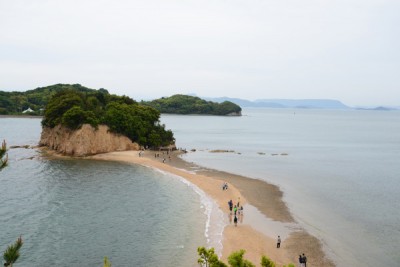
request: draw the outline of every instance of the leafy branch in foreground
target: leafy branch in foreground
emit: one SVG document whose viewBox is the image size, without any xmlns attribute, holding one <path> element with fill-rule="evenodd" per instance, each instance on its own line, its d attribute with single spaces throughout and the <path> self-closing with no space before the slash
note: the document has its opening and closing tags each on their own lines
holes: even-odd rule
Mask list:
<svg viewBox="0 0 400 267">
<path fill-rule="evenodd" d="M 228 263 L 229 263 L 231 267 L 255 267 L 255 265 L 249 261 L 243 258 L 243 256 L 245 252 L 245 250 L 241 249 L 240 251 L 234 252 L 229 256 L 228 257 Z"/>
<path fill-rule="evenodd" d="M 3 140 L 0 150 L 0 170 L 7 166 L 8 158 L 8 154 L 6 154 L 7 148 L 7 146 L 5 140 Z M 3 160 L 4 155 L 5 157 Z"/>
<path fill-rule="evenodd" d="M 215 253 L 214 247 L 207 250 L 205 247 L 198 247 L 198 254 L 200 257 L 198 260 L 199 265 L 203 267 L 227 267 L 227 265 L 220 261 L 219 261 L 218 257 Z"/>
<path fill-rule="evenodd" d="M 198 253 L 199 257 L 198 262 L 201 267 L 227 267 L 229 266 L 219 260 L 215 252 L 214 248 L 207 249 L 204 247 L 198 247 Z M 248 260 L 244 259 L 245 250 L 242 250 L 235 252 L 228 256 L 228 262 L 230 267 L 256 267 L 253 263 Z M 262 256 L 261 261 L 261 267 L 276 267 L 276 264 L 272 260 L 265 256 Z M 289 267 L 295 267 L 295 265 L 291 263 L 286 266 Z"/>
<path fill-rule="evenodd" d="M 22 237 L 20 236 L 13 245 L 8 246 L 6 250 L 3 255 L 4 262 L 5 260 L 4 266 L 7 266 L 12 267 L 13 263 L 15 263 L 18 259 L 20 255 L 19 251 L 23 244 Z"/>
<path fill-rule="evenodd" d="M 104 263 L 103 267 L 111 267 L 112 265 L 110 261 L 109 261 L 107 257 L 104 257 Z"/>
</svg>

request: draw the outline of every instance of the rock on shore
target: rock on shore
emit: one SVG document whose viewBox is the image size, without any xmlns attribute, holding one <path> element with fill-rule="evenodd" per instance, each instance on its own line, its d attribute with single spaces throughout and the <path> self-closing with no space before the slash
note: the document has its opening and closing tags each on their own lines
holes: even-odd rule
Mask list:
<svg viewBox="0 0 400 267">
<path fill-rule="evenodd" d="M 45 146 L 62 154 L 74 156 L 84 156 L 115 151 L 138 150 L 141 148 L 137 143 L 133 143 L 128 137 L 110 132 L 108 126 L 104 125 L 99 125 L 97 130 L 88 124 L 84 124 L 79 130 L 72 130 L 60 125 L 53 128 L 43 127 L 39 144 L 41 146 Z"/>
</svg>

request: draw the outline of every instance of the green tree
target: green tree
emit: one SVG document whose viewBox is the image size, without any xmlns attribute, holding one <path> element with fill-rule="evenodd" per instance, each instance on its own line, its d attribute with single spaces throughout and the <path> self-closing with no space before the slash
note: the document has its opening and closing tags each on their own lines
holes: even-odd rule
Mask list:
<svg viewBox="0 0 400 267">
<path fill-rule="evenodd" d="M 255 265 L 249 261 L 243 258 L 243 256 L 245 252 L 246 251 L 242 249 L 242 250 L 235 252 L 228 256 L 228 263 L 229 263 L 231 267 L 255 267 Z"/>
<path fill-rule="evenodd" d="M 7 151 L 7 146 L 5 140 L 3 140 L 0 150 L 0 170 L 7 166 L 8 160 L 8 154 L 6 153 Z"/>
<path fill-rule="evenodd" d="M 261 266 L 264 267 L 274 267 L 276 266 L 274 262 L 269 258 L 266 256 L 262 256 L 261 261 Z"/>
<path fill-rule="evenodd" d="M 227 265 L 220 261 L 219 261 L 218 257 L 215 253 L 214 248 L 207 249 L 204 247 L 198 247 L 198 254 L 200 257 L 198 260 L 199 265 L 203 267 L 227 267 Z"/>
<path fill-rule="evenodd" d="M 64 114 L 66 112 L 74 106 L 83 107 L 82 97 L 79 92 L 77 92 L 70 90 L 65 90 L 67 91 L 62 91 L 56 94 L 49 102 L 46 107 L 44 115 L 44 119 L 42 121 L 42 125 L 48 127 L 52 128 L 61 123 L 62 117 Z"/>
<path fill-rule="evenodd" d="M 61 123 L 71 129 L 77 129 L 81 127 L 83 123 L 88 123 L 94 127 L 96 128 L 97 127 L 99 122 L 95 115 L 92 111 L 86 111 L 81 108 L 82 107 L 76 106 L 74 106 L 68 110 L 63 114 L 62 118 Z"/>
<path fill-rule="evenodd" d="M 19 237 L 13 245 L 8 246 L 6 250 L 3 255 L 3 258 L 5 262 L 4 266 L 8 266 L 12 267 L 12 266 L 18 259 L 20 255 L 19 251 L 23 244 L 22 237 Z"/>
</svg>

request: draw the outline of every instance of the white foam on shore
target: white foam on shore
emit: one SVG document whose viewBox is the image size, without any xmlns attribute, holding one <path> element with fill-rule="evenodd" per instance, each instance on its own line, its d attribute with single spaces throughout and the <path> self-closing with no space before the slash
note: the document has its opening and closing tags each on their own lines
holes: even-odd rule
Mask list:
<svg viewBox="0 0 400 267">
<path fill-rule="evenodd" d="M 204 234 L 206 238 L 207 242 L 207 247 L 209 248 L 213 247 L 215 249 L 215 253 L 220 257 L 222 257 L 222 253 L 223 245 L 222 241 L 223 239 L 223 231 L 226 225 L 228 225 L 228 221 L 224 214 L 217 204 L 213 199 L 197 186 L 180 176 L 172 173 L 161 170 L 157 168 L 148 166 L 149 167 L 165 175 L 168 175 L 177 179 L 188 186 L 191 189 L 200 196 L 201 207 L 200 208 L 204 209 L 204 213 L 206 216 L 206 221 Z"/>
<path fill-rule="evenodd" d="M 194 171 L 189 171 L 185 169 L 179 168 L 175 168 L 175 169 L 191 174 L 196 174 L 196 172 Z"/>
</svg>

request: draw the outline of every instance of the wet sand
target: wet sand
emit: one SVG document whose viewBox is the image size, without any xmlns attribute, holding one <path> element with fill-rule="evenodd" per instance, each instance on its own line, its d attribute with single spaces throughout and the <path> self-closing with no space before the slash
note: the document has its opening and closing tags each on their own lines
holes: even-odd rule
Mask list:
<svg viewBox="0 0 400 267">
<path fill-rule="evenodd" d="M 160 157 L 154 158 L 155 152 L 151 151 L 142 152 L 140 157 L 138 151 L 124 151 L 122 152 L 114 152 L 87 157 L 91 159 L 117 161 L 138 164 L 159 169 L 182 177 L 199 187 L 217 203 L 222 211 L 228 216 L 229 212 L 227 203 L 231 198 L 235 205 L 239 198 L 241 205 L 249 204 L 255 207 L 264 215 L 278 223 L 295 225 L 286 237 L 282 238 L 281 249 L 276 249 L 276 237 L 282 233 L 278 232 L 270 235 L 257 231 L 256 222 L 239 223 L 237 227 L 232 224 L 226 226 L 223 235 L 223 241 L 222 260 L 227 262 L 227 257 L 233 252 L 242 249 L 246 250 L 244 257 L 260 267 L 261 255 L 266 255 L 281 266 L 293 263 L 298 267 L 298 255 L 303 253 L 308 257 L 307 266 L 330 267 L 336 266 L 333 262 L 327 258 L 318 239 L 305 232 L 296 222 L 282 199 L 283 193 L 277 186 L 269 184 L 263 181 L 229 173 L 205 168 L 183 160 L 178 155 L 182 152 L 175 151 L 169 155 L 161 153 Z M 229 186 L 228 190 L 223 191 L 221 186 L 223 182 L 227 182 Z"/>
</svg>

